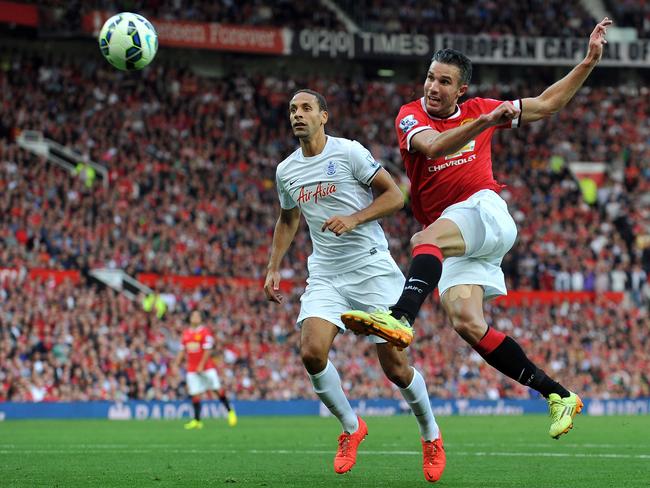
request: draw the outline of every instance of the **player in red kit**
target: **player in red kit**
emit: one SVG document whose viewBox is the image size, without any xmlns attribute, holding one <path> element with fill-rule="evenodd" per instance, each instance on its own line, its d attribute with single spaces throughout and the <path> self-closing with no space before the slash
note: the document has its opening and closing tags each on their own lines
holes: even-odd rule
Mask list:
<svg viewBox="0 0 650 488">
<path fill-rule="evenodd" d="M 200 419 L 201 401 L 201 395 L 207 391 L 217 391 L 220 400 L 228 412 L 228 422 L 230 426 L 236 426 L 237 418 L 235 411 L 230 404 L 221 385 L 212 356 L 215 341 L 211 330 L 206 326 L 202 324 L 202 317 L 200 312 L 196 310 L 190 314 L 190 327 L 183 331 L 182 340 L 182 348 L 176 360 L 179 366 L 185 353 L 187 355 L 186 376 L 186 381 L 188 392 L 191 397 L 194 411 L 194 418 L 185 425 L 185 429 L 200 429 L 204 427 Z"/>
<path fill-rule="evenodd" d="M 411 198 L 414 215 L 425 228 L 412 237 L 412 260 L 401 298 L 386 312 L 351 311 L 342 315 L 342 320 L 348 328 L 358 333 L 379 335 L 400 348 L 408 347 L 413 337 L 412 326 L 425 299 L 438 286 L 442 305 L 458 334 L 474 348 L 490 365 L 511 378 L 540 392 L 548 401 L 551 419 L 550 436 L 557 439 L 572 428 L 574 416 L 583 408 L 580 398 L 549 377 L 529 359 L 516 340 L 487 325 L 483 313 L 483 301 L 507 293 L 500 261 L 515 242 L 517 229 L 504 201 L 498 194 L 502 186 L 492 177 L 491 138 L 495 130 L 512 128 L 550 116 L 564 107 L 572 98 L 602 57 L 606 31 L 611 22 L 606 17 L 590 34 L 587 56 L 568 74 L 536 97 L 507 101 L 473 98 L 459 105 L 458 101 L 467 91 L 472 69 L 471 61 L 460 52 L 446 49 L 434 53 L 424 84 L 424 96 L 401 107 L 395 123 L 401 153 L 411 185 Z"/>
</svg>

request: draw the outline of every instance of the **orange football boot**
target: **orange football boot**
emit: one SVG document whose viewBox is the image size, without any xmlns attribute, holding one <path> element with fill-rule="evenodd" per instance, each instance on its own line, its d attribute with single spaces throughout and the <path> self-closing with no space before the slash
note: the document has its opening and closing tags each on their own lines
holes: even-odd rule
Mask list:
<svg viewBox="0 0 650 488">
<path fill-rule="evenodd" d="M 359 425 L 357 431 L 351 434 L 344 432 L 338 437 L 338 449 L 334 459 L 334 469 L 336 473 L 341 474 L 347 473 L 352 469 L 356 462 L 357 452 L 359 445 L 368 434 L 367 426 L 361 417 L 358 417 L 358 421 Z"/>
<path fill-rule="evenodd" d="M 440 432 L 439 438 L 432 441 L 421 440 L 423 453 L 423 470 L 426 481 L 435 482 L 441 478 L 446 465 L 446 456 L 443 445 L 442 436 Z"/>
</svg>

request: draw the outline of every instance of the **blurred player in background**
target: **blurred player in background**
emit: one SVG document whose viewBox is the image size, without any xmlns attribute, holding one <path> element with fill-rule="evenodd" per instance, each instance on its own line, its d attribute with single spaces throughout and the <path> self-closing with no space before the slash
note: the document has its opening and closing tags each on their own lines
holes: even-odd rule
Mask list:
<svg viewBox="0 0 650 488">
<path fill-rule="evenodd" d="M 402 208 L 404 196 L 387 171 L 378 164 L 367 149 L 356 141 L 328 136 L 325 131 L 328 115 L 326 101 L 322 95 L 311 90 L 300 90 L 294 94 L 289 106 L 290 123 L 301 146 L 277 167 L 276 182 L 282 210 L 276 224 L 264 290 L 268 300 L 281 304 L 283 298 L 279 292 L 281 261 L 291 244 L 298 229 L 301 213 L 305 214 L 314 250 L 308 261 L 309 276 L 297 321 L 301 328 L 301 357 L 316 393 L 324 404 L 340 422 L 343 428 L 334 462 L 334 470 L 340 474 L 348 472 L 356 462 L 357 448 L 368 432 L 365 422 L 355 414 L 342 388 L 338 372 L 327 356 L 336 336 L 346 330 L 339 315 L 351 307 L 359 307 L 366 303 L 370 309 L 384 308 L 398 299 L 405 279 L 389 253 L 387 240 L 377 220 Z M 427 481 L 438 481 L 446 463 L 442 439 L 432 411 L 424 377 L 409 364 L 407 355 L 379 338 L 375 338 L 377 355 L 387 377 L 397 386 L 414 413 L 420 429 L 423 452 L 423 469 Z M 373 189 L 377 196 L 373 201 Z"/>
<path fill-rule="evenodd" d="M 201 311 L 195 310 L 190 314 L 190 327 L 183 331 L 182 340 L 182 348 L 175 363 L 180 367 L 184 354 L 187 354 L 186 375 L 187 389 L 192 401 L 194 412 L 194 419 L 184 425 L 186 429 L 200 429 L 204 426 L 200 419 L 201 405 L 201 395 L 207 391 L 216 391 L 221 402 L 228 412 L 228 424 L 233 428 L 237 423 L 236 413 L 228 400 L 222 387 L 212 356 L 215 342 L 211 330 L 203 324 Z"/>
<path fill-rule="evenodd" d="M 562 109 L 573 97 L 602 57 L 606 31 L 611 22 L 607 17 L 590 34 L 587 56 L 568 74 L 536 97 L 504 102 L 490 99 L 472 98 L 458 106 L 458 101 L 467 91 L 472 69 L 471 60 L 451 48 L 434 53 L 424 84 L 424 96 L 401 107 L 395 123 L 401 153 L 411 184 L 413 213 L 425 229 L 412 236 L 412 260 L 401 298 L 387 311 L 380 310 L 372 314 L 360 309 L 342 315 L 343 322 L 354 332 L 379 335 L 400 347 L 408 347 L 413 337 L 412 326 L 425 299 L 438 287 L 442 304 L 455 329 L 490 365 L 511 378 L 540 392 L 548 401 L 551 419 L 550 436 L 557 439 L 572 428 L 574 416 L 583 408 L 580 398 L 549 377 L 531 361 L 514 339 L 487 325 L 483 313 L 483 301 L 507 293 L 500 262 L 516 240 L 517 229 L 504 200 L 497 194 L 503 186 L 494 181 L 491 157 L 491 137 L 496 129 L 507 129 L 548 117 Z"/>
</svg>

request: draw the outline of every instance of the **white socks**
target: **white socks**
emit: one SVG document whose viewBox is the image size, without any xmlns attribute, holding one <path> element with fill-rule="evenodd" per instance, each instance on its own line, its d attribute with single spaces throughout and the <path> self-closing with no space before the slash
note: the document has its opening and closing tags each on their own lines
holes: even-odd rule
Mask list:
<svg viewBox="0 0 650 488">
<path fill-rule="evenodd" d="M 418 423 L 420 432 L 422 437 L 425 441 L 431 441 L 439 438 L 439 429 L 434 417 L 431 407 L 425 382 L 423 376 L 413 367 L 414 376 L 410 385 L 405 389 L 400 388 L 403 397 L 410 407 Z"/>
<path fill-rule="evenodd" d="M 345 432 L 354 433 L 359 428 L 358 419 L 342 389 L 341 382 L 338 372 L 332 363 L 328 360 L 327 365 L 324 370 L 314 375 L 309 374 L 315 392 L 323 403 L 333 415 L 337 417 L 341 423 Z M 426 387 L 424 387 L 424 380 L 420 377 L 426 396 Z M 429 412 L 432 418 L 431 410 L 429 407 Z"/>
<path fill-rule="evenodd" d="M 333 415 L 337 417 L 341 423 L 345 432 L 352 433 L 358 429 L 358 419 L 342 389 L 340 377 L 334 365 L 329 360 L 324 370 L 314 375 L 309 374 L 314 390 L 320 399 Z M 439 436 L 439 429 L 432 412 L 424 377 L 413 367 L 414 375 L 413 379 L 409 387 L 400 390 L 404 399 L 409 405 L 418 423 L 421 436 L 426 441 L 436 440 Z"/>
</svg>

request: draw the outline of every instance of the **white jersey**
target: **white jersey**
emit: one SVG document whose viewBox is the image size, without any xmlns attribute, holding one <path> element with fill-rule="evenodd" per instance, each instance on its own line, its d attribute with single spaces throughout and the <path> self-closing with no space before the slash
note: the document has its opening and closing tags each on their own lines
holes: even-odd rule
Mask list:
<svg viewBox="0 0 650 488">
<path fill-rule="evenodd" d="M 338 236 L 329 230 L 321 231 L 322 226 L 327 219 L 335 215 L 350 215 L 369 206 L 373 199 L 370 184 L 381 167 L 368 150 L 356 141 L 328 136 L 322 153 L 312 157 L 305 157 L 300 147 L 277 166 L 276 181 L 280 202 L 283 209 L 290 209 L 298 206 L 304 215 L 308 225 L 314 250 L 308 261 L 309 275 L 333 275 L 356 269 L 378 258 L 385 258 L 388 253 L 388 245 L 383 230 L 376 220 L 358 226 L 353 230 Z"/>
</svg>

